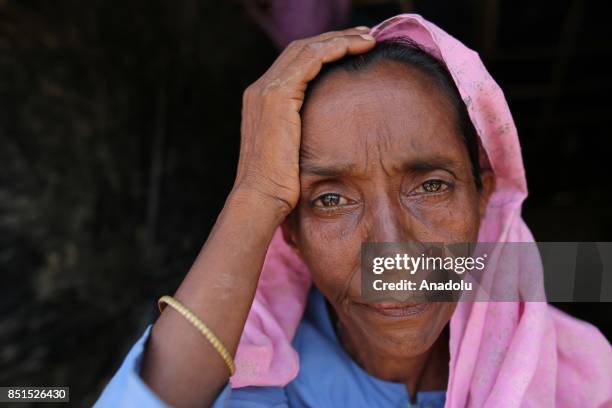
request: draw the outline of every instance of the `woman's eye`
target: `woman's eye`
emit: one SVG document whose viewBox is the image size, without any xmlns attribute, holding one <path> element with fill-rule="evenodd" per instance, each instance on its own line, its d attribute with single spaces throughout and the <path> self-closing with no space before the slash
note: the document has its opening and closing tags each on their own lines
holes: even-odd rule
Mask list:
<svg viewBox="0 0 612 408">
<path fill-rule="evenodd" d="M 318 197 L 313 203 L 315 207 L 335 207 L 348 204 L 348 200 L 342 196 L 338 194 L 334 193 L 327 193 Z"/>
<path fill-rule="evenodd" d="M 434 179 L 432 180 L 427 180 L 414 190 L 413 194 L 439 193 L 448 190 L 449 184 L 441 180 Z"/>
</svg>

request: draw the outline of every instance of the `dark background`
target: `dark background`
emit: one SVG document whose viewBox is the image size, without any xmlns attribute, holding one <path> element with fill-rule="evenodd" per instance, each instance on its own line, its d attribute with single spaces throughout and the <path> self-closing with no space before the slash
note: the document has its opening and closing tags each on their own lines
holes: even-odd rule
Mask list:
<svg viewBox="0 0 612 408">
<path fill-rule="evenodd" d="M 0 1 L 0 296 L 0 385 L 70 386 L 72 404 L 91 406 L 135 339 L 157 315 L 154 302 L 159 295 L 175 291 L 211 228 L 233 181 L 238 154 L 241 94 L 243 89 L 262 74 L 279 52 L 246 10 L 266 11 L 266 2 L 132 0 L 126 3 L 104 0 Z M 505 92 L 521 137 L 530 191 L 523 215 L 538 241 L 612 241 L 610 163 L 611 87 L 609 61 L 612 51 L 609 17 L 602 2 L 570 1 L 360 1 L 353 2 L 351 17 L 342 25 L 374 24 L 403 10 L 420 13 L 477 51 Z M 611 304 L 574 303 L 558 306 L 595 324 L 611 339 L 612 331 Z"/>
</svg>

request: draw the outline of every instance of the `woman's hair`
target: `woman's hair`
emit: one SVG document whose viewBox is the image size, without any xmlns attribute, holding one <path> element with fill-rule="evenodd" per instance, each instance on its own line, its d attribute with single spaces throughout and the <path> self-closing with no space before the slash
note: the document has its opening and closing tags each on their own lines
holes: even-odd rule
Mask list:
<svg viewBox="0 0 612 408">
<path fill-rule="evenodd" d="M 479 140 L 477 134 L 461 96 L 450 73 L 444 64 L 431 55 L 418 44 L 408 39 L 398 38 L 378 42 L 373 49 L 366 53 L 357 55 L 349 56 L 335 62 L 325 64 L 318 76 L 311 82 L 307 90 L 306 100 L 310 91 L 315 88 L 317 83 L 331 73 L 337 71 L 356 72 L 363 71 L 383 61 L 394 61 L 417 69 L 433 80 L 448 97 L 455 111 L 459 129 L 468 152 L 476 187 L 480 192 L 482 185 L 479 152 Z"/>
</svg>

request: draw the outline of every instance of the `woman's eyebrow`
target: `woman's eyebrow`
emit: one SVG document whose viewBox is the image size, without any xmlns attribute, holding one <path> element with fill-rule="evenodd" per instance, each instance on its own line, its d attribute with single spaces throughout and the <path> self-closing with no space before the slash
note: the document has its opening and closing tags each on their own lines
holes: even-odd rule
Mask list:
<svg viewBox="0 0 612 408">
<path fill-rule="evenodd" d="M 439 156 L 431 156 L 431 157 L 408 160 L 403 162 L 397 167 L 404 172 L 411 173 L 424 173 L 436 170 L 445 170 L 455 176 L 458 168 L 458 163 L 450 158 Z M 306 161 L 300 162 L 300 172 L 305 174 L 324 177 L 335 177 L 349 175 L 353 175 L 358 173 L 357 165 L 353 163 L 338 163 L 327 165 L 322 165 Z"/>
<path fill-rule="evenodd" d="M 300 172 L 305 173 L 311 175 L 326 177 L 333 177 L 355 173 L 356 169 L 355 164 L 349 163 L 343 164 L 321 165 L 315 164 L 304 161 L 300 163 Z"/>
<path fill-rule="evenodd" d="M 443 170 L 447 171 L 456 177 L 456 172 L 459 166 L 456 160 L 441 156 L 432 156 L 425 158 L 420 158 L 403 162 L 400 167 L 404 172 L 419 173 L 424 173 L 436 170 Z"/>
</svg>

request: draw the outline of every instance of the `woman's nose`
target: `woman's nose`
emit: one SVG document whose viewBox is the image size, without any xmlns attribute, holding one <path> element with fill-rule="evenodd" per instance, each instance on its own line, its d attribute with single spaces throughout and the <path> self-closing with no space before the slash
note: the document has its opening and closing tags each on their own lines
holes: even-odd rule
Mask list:
<svg viewBox="0 0 612 408">
<path fill-rule="evenodd" d="M 365 215 L 370 219 L 365 223 L 367 226 L 367 242 L 407 242 L 415 240 L 411 232 L 409 219 L 398 206 L 393 205 L 392 200 L 382 200 L 371 206 L 371 210 Z"/>
</svg>

